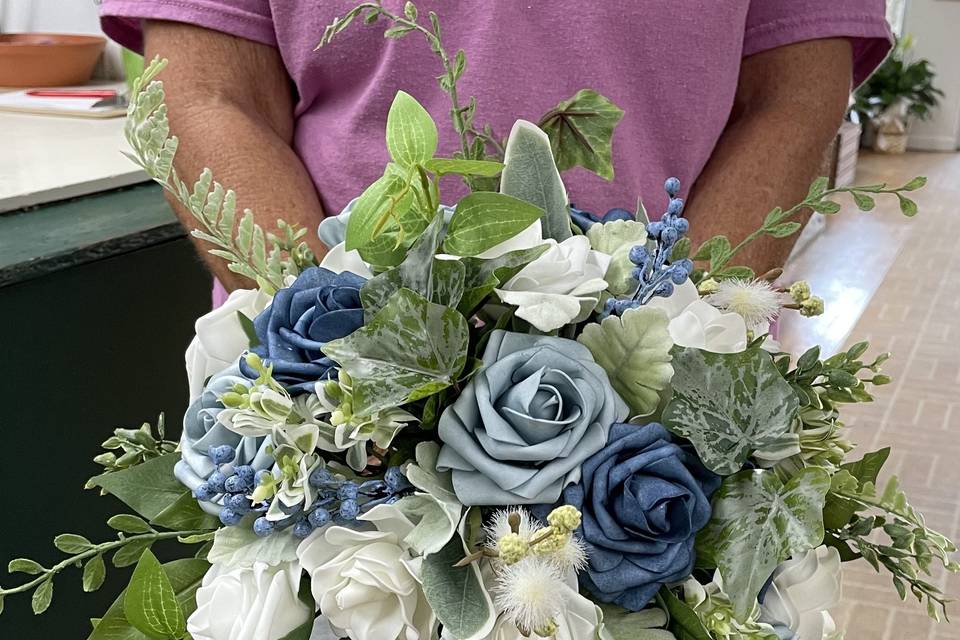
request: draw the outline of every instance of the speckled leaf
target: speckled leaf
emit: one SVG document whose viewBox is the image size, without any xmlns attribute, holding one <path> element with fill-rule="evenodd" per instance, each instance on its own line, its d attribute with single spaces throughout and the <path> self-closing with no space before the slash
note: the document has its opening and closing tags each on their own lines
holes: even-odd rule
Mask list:
<svg viewBox="0 0 960 640">
<path fill-rule="evenodd" d="M 500 192 L 527 202 L 543 210 L 542 227 L 545 238 L 552 238 L 560 242 L 572 236 L 567 194 L 555 162 L 550 140 L 546 133 L 532 123 L 519 119 L 513 126 L 506 145 Z"/>
<path fill-rule="evenodd" d="M 790 385 L 783 379 L 768 353 L 756 347 L 736 354 L 719 354 L 692 348 L 674 348 L 673 397 L 664 410 L 663 422 L 673 432 L 691 441 L 705 466 L 719 475 L 729 475 L 740 470 L 752 451 L 774 443 L 789 430 L 798 410 L 798 401 Z"/>
<path fill-rule="evenodd" d="M 350 335 L 324 345 L 323 352 L 337 362 L 353 379 L 354 413 L 364 415 L 426 397 L 451 385 L 458 377 L 467 360 L 468 328 L 466 319 L 454 309 L 433 303 L 413 291 L 403 288 L 394 293 L 373 320 Z"/>
<path fill-rule="evenodd" d="M 633 416 L 649 414 L 658 406 L 661 391 L 667 387 L 674 372 L 671 362 L 670 350 L 673 345 L 668 329 L 669 317 L 660 309 L 639 308 L 625 312 L 622 317 L 611 315 L 598 324 L 590 324 L 585 327 L 578 341 L 588 347 L 599 365 L 607 372 L 613 387 L 628 404 Z"/>
<path fill-rule="evenodd" d="M 809 467 L 794 476 L 785 486 L 773 471 L 747 470 L 726 478 L 712 501 L 712 519 L 697 538 L 697 551 L 699 558 L 717 567 L 723 579 L 725 590 L 731 596 L 737 617 L 744 619 L 753 608 L 760 590 L 778 564 L 791 556 L 818 546 L 824 538 L 822 512 L 826 495 L 830 487 L 830 475 L 819 467 Z"/>
<path fill-rule="evenodd" d="M 562 172 L 579 165 L 608 180 L 612 180 L 614 176 L 612 160 L 612 141 L 614 130 L 625 113 L 608 99 L 592 90 L 586 89 L 560 104 L 544 116 L 539 124 L 549 136 L 558 168 Z"/>
<path fill-rule="evenodd" d="M 425 558 L 422 565 L 422 580 L 425 597 L 447 632 L 458 640 L 477 640 L 486 636 L 491 630 L 496 618 L 490 595 L 485 589 L 476 562 L 463 567 L 453 566 L 467 554 L 461 536 L 454 536 L 439 552 Z"/>
</svg>

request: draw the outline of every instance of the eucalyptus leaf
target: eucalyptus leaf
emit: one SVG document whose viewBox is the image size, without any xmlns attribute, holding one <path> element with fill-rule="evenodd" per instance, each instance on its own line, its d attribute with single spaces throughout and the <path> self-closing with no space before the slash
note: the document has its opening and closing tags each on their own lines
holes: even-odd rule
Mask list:
<svg viewBox="0 0 960 640">
<path fill-rule="evenodd" d="M 429 604 L 447 632 L 459 640 L 479 640 L 489 633 L 496 621 L 496 614 L 489 594 L 484 587 L 476 562 L 460 567 L 453 566 L 466 556 L 466 549 L 462 539 L 457 534 L 438 552 L 423 559 L 421 575 L 424 593 Z"/>
<path fill-rule="evenodd" d="M 726 591 L 730 595 L 736 617 L 743 619 L 753 610 L 760 590 L 780 562 L 817 546 L 823 541 L 824 533 L 822 514 L 825 498 L 830 486 L 830 476 L 823 468 L 808 466 L 784 484 L 773 471 L 748 470 L 726 478 L 712 501 L 712 519 L 697 538 L 697 557 L 719 568 Z"/>
<path fill-rule="evenodd" d="M 387 148 L 393 161 L 405 168 L 425 163 L 433 157 L 437 149 L 438 139 L 437 127 L 431 116 L 417 100 L 404 91 L 398 91 L 387 114 L 386 135 Z"/>
<path fill-rule="evenodd" d="M 549 137 L 558 168 L 564 171 L 579 165 L 608 180 L 614 179 L 614 170 L 612 162 L 612 141 L 614 130 L 625 113 L 604 96 L 592 90 L 584 89 L 546 114 L 539 124 Z"/>
<path fill-rule="evenodd" d="M 444 241 L 444 248 L 447 253 L 460 256 L 476 256 L 513 237 L 530 226 L 544 215 L 544 210 L 523 200 L 499 193 L 482 191 L 470 193 L 458 202 Z"/>
<path fill-rule="evenodd" d="M 513 126 L 506 145 L 500 192 L 527 202 L 542 210 L 543 229 L 544 237 L 554 239 L 560 242 L 572 236 L 571 221 L 566 191 L 555 163 L 550 138 L 537 125 L 519 119 Z"/>
<path fill-rule="evenodd" d="M 164 640 L 171 638 L 182 638 L 186 631 L 186 619 L 176 597 L 176 592 L 158 560 L 150 551 L 145 551 L 135 569 L 124 595 L 123 608 L 125 617 L 135 628 L 149 637 Z"/>
<path fill-rule="evenodd" d="M 674 351 L 672 388 L 674 393 L 663 413 L 663 423 L 673 432 L 691 441 L 705 466 L 719 475 L 729 475 L 740 470 L 752 451 L 779 442 L 781 437 L 790 430 L 799 408 L 799 402 L 791 386 L 783 379 L 769 354 L 757 347 L 736 354 L 719 354 L 692 348 L 675 347 Z"/>
<path fill-rule="evenodd" d="M 600 322 L 586 325 L 578 340 L 589 349 L 597 363 L 607 372 L 612 386 L 628 405 L 632 416 L 648 415 L 658 407 L 661 392 L 666 389 L 674 373 L 670 351 L 673 345 L 668 329 L 669 319 L 662 310 L 643 307 L 625 312 L 622 316 L 611 315 Z"/>
<path fill-rule="evenodd" d="M 354 414 L 368 415 L 431 395 L 451 385 L 458 379 L 467 359 L 468 327 L 466 319 L 454 309 L 433 303 L 409 289 L 400 289 L 390 297 L 386 304 L 369 323 L 344 338 L 326 343 L 322 350 L 345 370 L 353 380 Z"/>
</svg>

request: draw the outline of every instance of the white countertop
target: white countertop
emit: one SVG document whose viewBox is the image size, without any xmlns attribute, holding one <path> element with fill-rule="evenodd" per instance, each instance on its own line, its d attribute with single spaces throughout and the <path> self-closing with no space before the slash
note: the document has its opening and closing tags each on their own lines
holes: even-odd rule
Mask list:
<svg viewBox="0 0 960 640">
<path fill-rule="evenodd" d="M 129 149 L 122 133 L 124 117 L 99 120 L 9 113 L 0 113 L 0 212 L 79 196 L 147 181 L 144 172 L 121 153 L 121 149 Z"/>
</svg>

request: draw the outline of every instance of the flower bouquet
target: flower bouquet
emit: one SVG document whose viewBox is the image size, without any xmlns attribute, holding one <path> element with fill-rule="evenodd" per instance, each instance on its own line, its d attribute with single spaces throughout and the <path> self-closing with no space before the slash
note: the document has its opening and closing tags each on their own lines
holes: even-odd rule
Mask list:
<svg viewBox="0 0 960 640">
<path fill-rule="evenodd" d="M 876 196 L 893 195 L 908 216 L 917 208 L 905 194 L 924 185 L 920 177 L 896 189 L 885 185 L 831 189 L 819 178 L 799 205 L 771 211 L 758 229 L 734 247 L 723 235 L 691 248 L 678 179 L 668 178 L 662 217 L 616 209 L 601 216 L 570 206 L 560 173 L 577 165 L 611 178 L 611 140 L 622 111 L 595 91 L 583 90 L 534 123 L 519 120 L 504 141 L 474 122 L 476 101 L 460 102 L 456 83 L 467 67 L 464 53 L 447 53 L 436 14 L 423 21 L 409 1 L 401 15 L 368 1 L 327 27 L 321 46 L 356 20 L 388 22 L 387 37 L 421 34 L 439 57 L 461 151 L 453 158 L 436 157 L 438 126 L 412 95 L 398 93 L 386 121 L 386 142 L 391 159 L 382 176 L 318 231 L 330 250 L 319 263 L 302 239 L 306 231 L 278 221 L 276 233 L 266 233 L 206 171 L 191 189 L 172 166 L 178 140 L 169 134 L 158 60 L 135 82 L 126 131 L 137 162 L 197 217 L 197 235 L 258 288 L 234 291 L 225 305 L 199 319 L 186 356 L 191 401 L 178 441 L 166 440 L 164 424 L 114 432 L 97 461 L 105 469 L 88 483 L 130 508 L 107 521 L 118 537 L 98 544 L 74 533 L 54 539 L 66 558 L 50 568 L 30 559 L 11 560 L 8 570 L 28 577 L 0 594 L 31 592 L 34 612 L 47 610 L 59 572 L 81 566 L 86 592 L 102 586 L 108 555 L 116 567 L 135 566 L 129 584 L 91 631 L 89 639 L 297 640 L 334 637 L 356 640 L 511 640 L 525 638 L 632 640 L 826 639 L 840 637 L 827 611 L 840 597 L 840 563 L 860 558 L 888 573 L 901 597 L 913 594 L 937 618 L 946 599 L 924 576 L 938 563 L 956 572 L 951 541 L 927 527 L 892 479 L 881 489 L 877 483 L 888 449 L 855 456 L 838 412 L 843 404 L 872 401 L 869 388 L 890 381 L 878 371 L 887 354 L 865 361 L 865 342 L 825 359 L 815 347 L 794 360 L 769 337 L 770 322 L 783 311 L 815 316 L 824 306 L 805 283 L 774 284 L 780 271 L 759 275 L 733 262 L 741 248 L 760 237 L 792 235 L 800 212 L 838 213 L 837 194 L 850 193 L 859 209 L 871 210 Z M 471 191 L 452 207 L 444 206 L 438 183 L 446 175 L 462 176 Z M 161 564 L 150 547 L 164 539 L 178 539 L 189 556 Z"/>
</svg>

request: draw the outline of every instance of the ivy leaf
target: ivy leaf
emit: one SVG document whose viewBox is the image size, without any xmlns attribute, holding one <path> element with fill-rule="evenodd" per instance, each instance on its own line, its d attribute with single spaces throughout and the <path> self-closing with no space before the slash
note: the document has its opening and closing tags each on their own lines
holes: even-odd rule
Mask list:
<svg viewBox="0 0 960 640">
<path fill-rule="evenodd" d="M 384 408 L 393 407 L 426 397 L 451 385 L 456 381 L 466 362 L 468 341 L 468 327 L 466 319 L 454 309 L 433 303 L 417 293 L 404 288 L 397 291 L 371 321 L 345 338 L 326 343 L 321 350 L 337 362 L 353 379 L 354 412 L 359 415 L 369 415 Z"/>
<path fill-rule="evenodd" d="M 445 629 L 453 637 L 466 639 L 483 638 L 489 633 L 495 623 L 496 617 L 490 596 L 483 585 L 476 563 L 461 567 L 454 566 L 467 554 L 463 540 L 457 534 L 438 552 L 423 559 L 421 575 L 424 593 L 429 604 Z"/>
<path fill-rule="evenodd" d="M 213 543 L 207 558 L 209 562 L 226 566 L 253 566 L 254 562 L 264 562 L 272 565 L 296 560 L 296 549 L 299 542 L 288 529 L 263 537 L 257 536 L 250 527 L 234 526 L 236 527 L 223 527 L 216 532 Z"/>
<path fill-rule="evenodd" d="M 102 555 L 98 554 L 89 560 L 84 567 L 82 578 L 83 591 L 88 592 L 92 592 L 98 590 L 102 585 L 104 581 L 106 573 L 106 567 Z"/>
<path fill-rule="evenodd" d="M 472 192 L 459 201 L 449 226 L 444 244 L 445 252 L 459 256 L 475 256 L 513 237 L 528 227 L 544 215 L 544 210 L 535 205 L 511 196 L 493 192 Z"/>
<path fill-rule="evenodd" d="M 171 638 L 182 638 L 186 631 L 186 622 L 184 614 L 176 598 L 176 592 L 158 560 L 150 551 L 145 551 L 135 569 L 125 593 L 123 606 L 125 618 L 137 629 L 149 637 L 164 640 Z"/>
<path fill-rule="evenodd" d="M 614 130 L 625 113 L 608 99 L 592 90 L 586 89 L 559 104 L 542 118 L 539 124 L 549 137 L 558 168 L 564 171 L 579 165 L 610 181 L 615 177 L 612 161 L 612 141 Z"/>
<path fill-rule="evenodd" d="M 163 565 L 163 570 L 168 578 L 185 618 L 189 617 L 196 608 L 195 593 L 210 565 L 207 561 L 190 558 L 172 561 Z M 148 637 L 134 628 L 126 618 L 123 611 L 126 592 L 123 592 L 113 603 L 97 624 L 87 640 L 143 640 Z"/>
<path fill-rule="evenodd" d="M 555 162 L 550 140 L 545 132 L 529 121 L 519 120 L 513 126 L 506 145 L 500 192 L 531 204 L 542 210 L 543 231 L 545 238 L 552 238 L 560 242 L 572 236 L 571 223 L 567 194 Z"/>
<path fill-rule="evenodd" d="M 52 578 L 49 578 L 41 583 L 34 592 L 31 599 L 31 604 L 32 610 L 35 615 L 39 615 L 48 609 L 51 603 L 53 594 L 53 583 Z"/>
<path fill-rule="evenodd" d="M 629 406 L 633 416 L 648 415 L 656 409 L 660 400 L 660 392 L 667 388 L 674 373 L 670 352 L 673 345 L 668 329 L 669 319 L 663 310 L 644 308 L 626 311 L 621 317 L 611 315 L 601 321 L 586 326 L 578 340 L 590 350 L 596 362 L 607 372 L 612 386 Z"/>
<path fill-rule="evenodd" d="M 386 144 L 392 160 L 404 168 L 410 168 L 425 163 L 433 157 L 437 149 L 438 139 L 437 127 L 431 116 L 418 101 L 404 91 L 398 91 L 388 112 L 386 128 Z"/>
<path fill-rule="evenodd" d="M 740 470 L 752 451 L 774 443 L 789 430 L 799 408 L 798 400 L 791 386 L 783 379 L 769 354 L 758 348 L 752 348 L 740 353 L 720 354 L 689 348 L 676 347 L 674 351 L 672 388 L 675 393 L 663 412 L 663 423 L 673 432 L 691 441 L 705 466 L 719 475 L 729 475 Z"/>
<path fill-rule="evenodd" d="M 436 465 L 440 449 L 439 445 L 433 442 L 421 442 L 416 449 L 416 462 L 407 466 L 405 474 L 408 479 L 419 491 L 412 495 L 403 498 L 396 503 L 397 507 L 417 525 L 406 537 L 403 541 L 420 554 L 426 556 L 441 550 L 454 535 L 461 518 L 463 507 L 454 493 L 451 472 L 438 472 Z"/>
<path fill-rule="evenodd" d="M 465 274 L 464 291 L 458 308 L 464 316 L 470 316 L 476 308 L 497 286 L 513 277 L 520 270 L 548 250 L 549 246 L 545 244 L 531 248 L 512 251 L 492 259 L 483 259 L 472 257 L 465 258 L 460 261 L 465 267 Z"/>
<path fill-rule="evenodd" d="M 748 470 L 726 478 L 712 501 L 712 519 L 697 538 L 697 552 L 699 557 L 718 568 L 738 619 L 745 619 L 754 608 L 760 590 L 778 564 L 792 555 L 799 554 L 820 544 L 824 537 L 822 514 L 825 497 L 830 485 L 830 476 L 823 468 L 809 467 L 800 472 L 784 485 L 773 471 Z"/>
<path fill-rule="evenodd" d="M 433 158 L 423 164 L 426 169 L 440 176 L 451 174 L 484 177 L 494 177 L 500 174 L 504 167 L 503 163 L 486 160 L 474 160 L 439 158 Z"/>
</svg>

